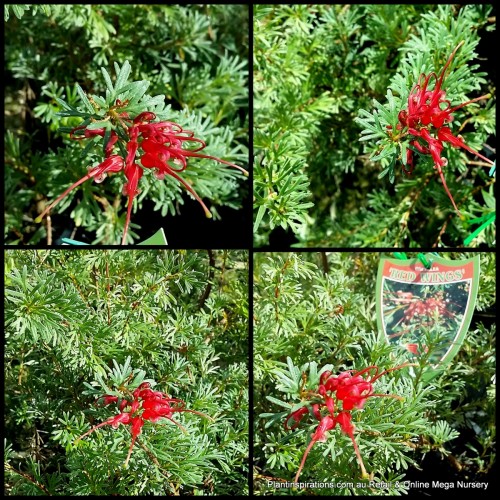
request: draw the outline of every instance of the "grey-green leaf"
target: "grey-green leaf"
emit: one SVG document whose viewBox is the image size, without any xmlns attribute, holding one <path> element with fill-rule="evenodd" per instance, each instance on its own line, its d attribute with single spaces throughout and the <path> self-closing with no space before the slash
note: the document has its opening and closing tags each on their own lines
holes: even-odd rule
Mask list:
<svg viewBox="0 0 500 500">
<path fill-rule="evenodd" d="M 77 92 L 81 99 L 84 105 L 87 109 L 89 113 L 94 114 L 95 111 L 91 103 L 87 97 L 85 93 L 79 85 L 78 83 L 75 83 Z"/>
</svg>

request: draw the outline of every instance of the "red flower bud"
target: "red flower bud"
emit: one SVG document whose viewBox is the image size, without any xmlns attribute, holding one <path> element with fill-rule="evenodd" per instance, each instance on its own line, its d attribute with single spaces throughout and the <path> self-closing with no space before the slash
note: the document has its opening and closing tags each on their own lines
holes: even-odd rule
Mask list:
<svg viewBox="0 0 500 500">
<path fill-rule="evenodd" d="M 322 373 L 320 377 L 320 384 L 324 385 L 326 381 L 331 375 L 331 371 L 326 371 Z"/>
<path fill-rule="evenodd" d="M 135 124 L 143 122 L 148 122 L 152 121 L 156 119 L 156 115 L 154 113 L 145 111 L 147 112 L 143 112 L 136 116 L 137 117 L 133 120 Z"/>
<path fill-rule="evenodd" d="M 118 396 L 106 395 L 103 397 L 103 405 L 105 406 L 118 401 Z"/>
<path fill-rule="evenodd" d="M 116 429 L 121 424 L 125 424 L 129 423 L 130 419 L 130 414 L 128 413 L 120 413 L 114 417 L 112 417 L 106 422 L 109 424 L 114 428 Z"/>
</svg>

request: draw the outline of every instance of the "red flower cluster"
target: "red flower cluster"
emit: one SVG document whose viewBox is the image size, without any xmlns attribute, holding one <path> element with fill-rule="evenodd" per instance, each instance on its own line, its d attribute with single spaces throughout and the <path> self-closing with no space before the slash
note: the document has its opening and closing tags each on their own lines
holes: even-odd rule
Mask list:
<svg viewBox="0 0 500 500">
<path fill-rule="evenodd" d="M 342 431 L 349 436 L 353 444 L 358 462 L 361 468 L 363 477 L 368 477 L 354 435 L 355 426 L 352 422 L 352 416 L 350 412 L 354 409 L 362 409 L 368 397 L 391 397 L 401 399 L 400 396 L 374 393 L 373 384 L 377 379 L 389 372 L 411 365 L 405 364 L 386 370 L 379 374 L 379 367 L 371 366 L 355 373 L 351 370 L 342 373 L 337 376 L 332 375 L 330 371 L 326 371 L 321 374 L 320 381 L 317 391 L 313 396 L 323 401 L 311 404 L 300 408 L 288 416 L 284 425 L 286 429 L 296 429 L 303 417 L 311 412 L 319 422 L 310 442 L 305 451 L 298 471 L 293 482 L 297 482 L 306 460 L 308 454 L 316 442 L 326 440 L 325 433 L 335 428 L 338 423 Z M 363 377 L 365 373 L 375 370 L 374 376 Z M 325 406 L 328 412 L 326 415 L 322 415 L 321 410 Z M 290 419 L 295 423 L 289 428 L 288 423 Z"/>
<path fill-rule="evenodd" d="M 447 303 L 445 299 L 430 297 L 429 298 L 412 302 L 405 311 L 403 321 L 408 322 L 412 320 L 416 316 L 424 316 L 431 317 L 437 314 L 439 317 L 445 316 L 453 319 L 455 315 L 447 309 Z"/>
<path fill-rule="evenodd" d="M 123 237 L 121 244 L 125 243 L 129 225 L 133 200 L 139 192 L 138 183 L 143 174 L 143 168 L 154 169 L 156 177 L 161 180 L 167 175 L 172 176 L 188 190 L 202 206 L 207 217 L 212 217 L 211 213 L 195 191 L 179 174 L 187 168 L 187 158 L 193 157 L 210 159 L 233 167 L 248 175 L 247 171 L 237 165 L 215 157 L 198 153 L 207 146 L 205 142 L 194 136 L 194 132 L 186 130 L 176 123 L 164 121 L 153 123 L 157 116 L 151 112 L 142 112 L 132 120 L 126 112 L 118 113 L 113 108 L 120 108 L 123 104 L 118 99 L 110 111 L 117 121 L 122 127 L 128 138 L 126 145 L 127 154 L 125 160 L 119 154 L 112 154 L 114 146 L 119 139 L 118 134 L 113 130 L 105 147 L 105 160 L 96 167 L 90 167 L 87 174 L 68 188 L 53 202 L 49 205 L 37 219 L 39 221 L 58 203 L 70 192 L 79 185 L 92 178 L 98 183 L 102 182 L 106 177 L 108 173 L 123 171 L 127 180 L 122 193 L 128 197 L 128 208 Z M 73 129 L 70 134 L 71 139 L 79 140 L 99 136 L 104 137 L 106 132 L 104 128 L 89 129 L 85 125 Z M 183 149 L 190 143 L 196 143 L 197 147 L 193 149 Z M 143 154 L 136 162 L 136 157 L 141 149 Z M 75 135 L 78 131 L 81 135 Z"/>
<path fill-rule="evenodd" d="M 431 317 L 435 315 L 442 317 L 454 318 L 455 314 L 449 310 L 450 300 L 444 298 L 443 292 L 438 292 L 435 296 L 431 296 L 424 299 L 414 295 L 410 292 L 404 292 L 400 290 L 396 291 L 397 298 L 392 298 L 392 301 L 402 304 L 405 308 L 401 320 L 396 324 L 411 322 L 416 316 L 419 321 L 421 316 Z"/>
<path fill-rule="evenodd" d="M 452 113 L 468 104 L 490 97 L 486 95 L 471 100 L 452 108 L 450 101 L 446 99 L 446 92 L 441 89 L 446 71 L 458 49 L 463 43 L 462 41 L 453 51 L 440 73 L 439 77 L 433 72 L 428 75 L 421 74 L 418 82 L 412 89 L 408 98 L 408 107 L 398 113 L 399 124 L 397 128 L 401 130 L 408 129 L 405 131 L 416 138 L 410 141 L 410 145 L 423 154 L 430 154 L 434 162 L 434 168 L 438 171 L 444 187 L 456 211 L 460 215 L 459 211 L 446 183 L 442 169 L 447 163 L 447 159 L 441 156 L 445 141 L 456 148 L 461 148 L 473 154 L 478 156 L 492 166 L 493 162 L 465 144 L 462 136 L 454 136 L 450 128 L 444 125 L 453 121 Z M 407 149 L 406 165 L 409 167 L 409 171 L 403 166 L 404 173 L 411 174 L 414 167 L 413 150 Z M 436 80 L 433 91 L 428 89 L 431 79 Z"/>
<path fill-rule="evenodd" d="M 438 292 L 433 296 L 422 298 L 413 294 L 412 292 L 405 292 L 398 290 L 395 297 L 390 300 L 398 305 L 397 309 L 403 308 L 403 313 L 401 319 L 395 324 L 393 328 L 403 324 L 409 327 L 405 329 L 389 336 L 392 337 L 400 336 L 412 331 L 416 322 L 420 326 L 431 326 L 435 324 L 436 317 L 440 319 L 448 318 L 453 319 L 457 315 L 449 308 L 451 301 L 444 296 L 443 292 Z M 423 345 L 420 351 L 417 343 L 408 343 L 404 345 L 408 351 L 415 355 L 419 355 L 428 352 L 428 346 Z M 425 321 L 427 319 L 431 321 Z"/>
<path fill-rule="evenodd" d="M 125 463 L 127 465 L 131 455 L 134 444 L 146 420 L 155 423 L 161 418 L 165 418 L 171 421 L 186 432 L 182 425 L 172 419 L 172 415 L 176 412 L 188 412 L 196 414 L 206 418 L 210 418 L 202 413 L 184 408 L 185 404 L 183 400 L 170 397 L 163 392 L 151 390 L 149 382 L 143 382 L 132 394 L 132 401 L 124 397 L 119 406 L 120 413 L 95 426 L 76 440 L 75 443 L 92 433 L 97 429 L 106 425 L 111 425 L 115 430 L 121 424 L 131 425 L 132 440 Z M 102 397 L 104 406 L 118 402 L 118 396 L 105 395 Z"/>
</svg>

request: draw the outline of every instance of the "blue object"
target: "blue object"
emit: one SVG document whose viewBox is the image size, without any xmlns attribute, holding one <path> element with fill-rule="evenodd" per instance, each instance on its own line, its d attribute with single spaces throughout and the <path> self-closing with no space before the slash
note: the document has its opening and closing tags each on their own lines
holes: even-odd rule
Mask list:
<svg viewBox="0 0 500 500">
<path fill-rule="evenodd" d="M 88 246 L 88 244 L 71 239 L 67 238 L 62 238 L 61 240 L 63 245 L 73 245 Z"/>
</svg>

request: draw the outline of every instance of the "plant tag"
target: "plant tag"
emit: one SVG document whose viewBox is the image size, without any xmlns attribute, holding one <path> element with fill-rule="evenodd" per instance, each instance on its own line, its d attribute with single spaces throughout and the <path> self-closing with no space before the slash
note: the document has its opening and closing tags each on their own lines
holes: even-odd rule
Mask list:
<svg viewBox="0 0 500 500">
<path fill-rule="evenodd" d="M 453 261 L 429 255 L 427 257 L 431 264 L 428 270 L 419 258 L 403 260 L 383 257 L 379 265 L 376 294 L 376 308 L 378 328 L 382 331 L 389 343 L 399 346 L 406 351 L 410 360 L 416 357 L 425 357 L 429 368 L 424 374 L 424 379 L 430 379 L 439 373 L 456 355 L 461 346 L 471 321 L 477 296 L 479 279 L 479 255 L 469 259 Z"/>
</svg>

